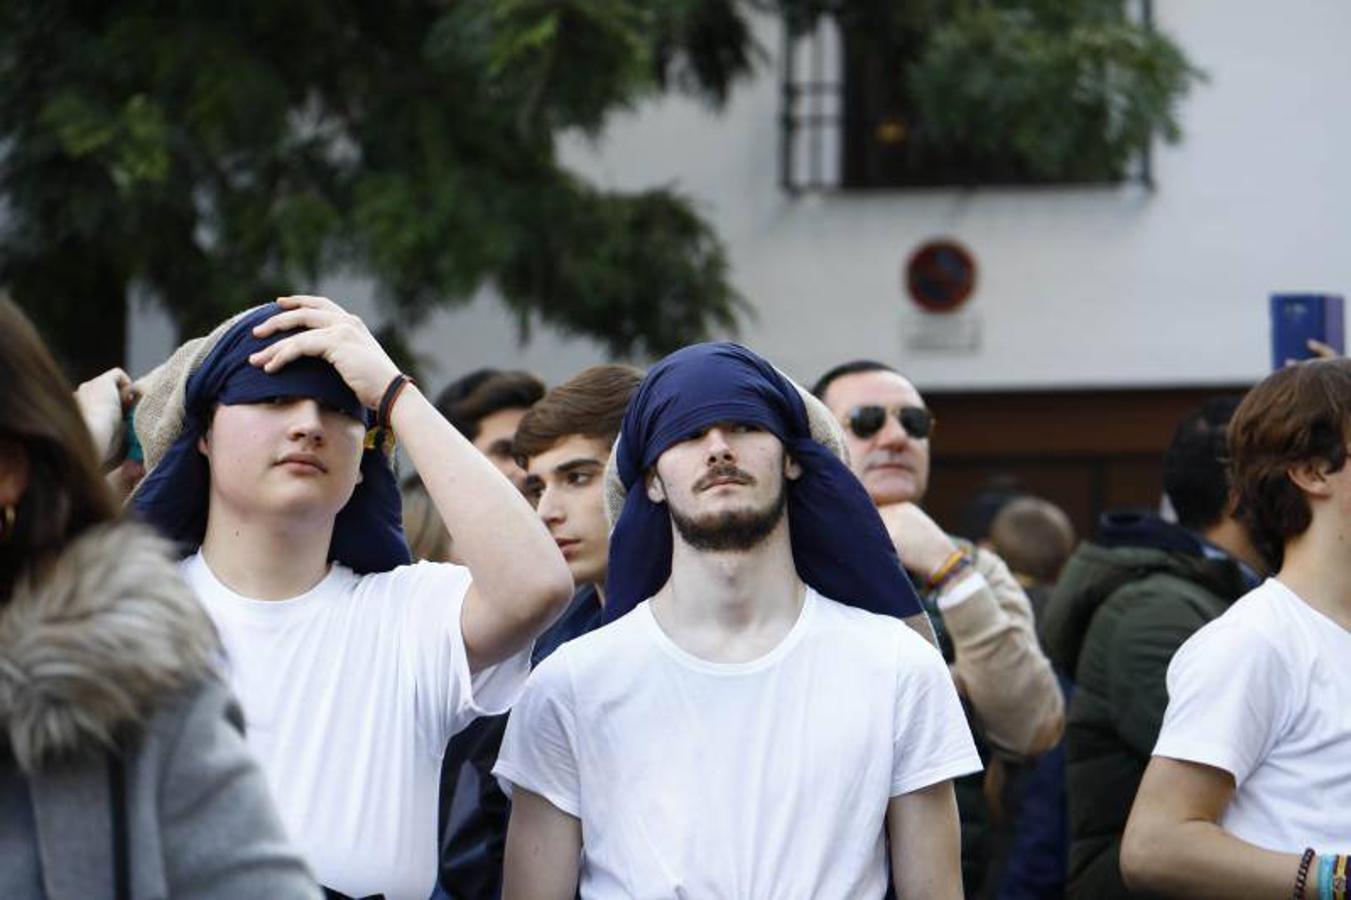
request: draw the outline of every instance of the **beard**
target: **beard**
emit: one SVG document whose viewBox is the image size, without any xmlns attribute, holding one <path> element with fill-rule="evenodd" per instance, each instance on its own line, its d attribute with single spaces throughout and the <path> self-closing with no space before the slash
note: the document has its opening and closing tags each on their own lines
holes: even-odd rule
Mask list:
<svg viewBox="0 0 1351 900">
<path fill-rule="evenodd" d="M 699 518 L 685 516 L 673 507 L 669 508 L 670 515 L 677 532 L 687 545 L 696 550 L 707 552 L 747 552 L 762 543 L 775 529 L 785 514 L 787 500 L 785 484 L 780 480 L 779 491 L 773 500 L 762 508 L 731 510 Z"/>
</svg>

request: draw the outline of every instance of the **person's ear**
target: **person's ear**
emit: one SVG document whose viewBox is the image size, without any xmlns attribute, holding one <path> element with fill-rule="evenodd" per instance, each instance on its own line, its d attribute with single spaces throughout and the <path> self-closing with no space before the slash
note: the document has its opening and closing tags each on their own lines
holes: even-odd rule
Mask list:
<svg viewBox="0 0 1351 900">
<path fill-rule="evenodd" d="M 1331 495 L 1332 487 L 1328 476 L 1331 474 L 1329 465 L 1326 460 L 1313 459 L 1301 462 L 1288 468 L 1286 473 L 1288 478 L 1303 492 L 1313 497 L 1325 497 Z"/>
<path fill-rule="evenodd" d="M 656 504 L 664 503 L 666 499 L 665 495 L 664 486 L 656 472 L 655 467 L 644 476 L 644 485 L 646 493 L 650 501 Z"/>
<path fill-rule="evenodd" d="M 784 474 L 787 480 L 792 481 L 798 480 L 802 474 L 802 469 L 800 465 L 793 456 L 785 453 Z"/>
<path fill-rule="evenodd" d="M 209 457 L 209 438 L 210 432 L 208 429 L 199 437 L 196 443 L 196 447 L 201 455 Z"/>
<path fill-rule="evenodd" d="M 0 441 L 0 508 L 16 506 L 22 498 L 29 484 L 30 466 L 28 454 L 17 441 Z"/>
</svg>

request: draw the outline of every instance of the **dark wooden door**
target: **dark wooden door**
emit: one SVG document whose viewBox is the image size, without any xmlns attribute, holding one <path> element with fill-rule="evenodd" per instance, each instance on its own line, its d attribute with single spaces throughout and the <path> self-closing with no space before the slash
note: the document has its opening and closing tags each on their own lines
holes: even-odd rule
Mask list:
<svg viewBox="0 0 1351 900">
<path fill-rule="evenodd" d="M 1180 419 L 1213 395 L 1242 395 L 1247 386 L 1208 388 L 1002 392 L 925 392 L 925 399 L 939 421 L 932 443 L 932 470 L 925 508 L 948 530 L 962 533 L 972 498 L 994 480 L 1014 479 L 1022 490 L 1054 502 L 1066 511 L 1081 536 L 1091 536 L 1097 518 L 1104 510 L 1126 506 L 1157 509 L 1161 498 L 1162 456 Z"/>
</svg>

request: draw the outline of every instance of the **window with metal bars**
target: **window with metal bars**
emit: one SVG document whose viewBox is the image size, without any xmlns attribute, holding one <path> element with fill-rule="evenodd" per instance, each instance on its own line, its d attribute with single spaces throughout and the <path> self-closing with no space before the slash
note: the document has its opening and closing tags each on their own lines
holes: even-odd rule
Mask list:
<svg viewBox="0 0 1351 900">
<path fill-rule="evenodd" d="M 925 126 L 917 117 L 894 65 L 871 41 L 852 38 L 831 16 L 822 16 L 811 31 L 793 35 L 785 27 L 780 62 L 781 91 L 779 169 L 781 186 L 790 193 L 858 189 L 895 189 L 933 187 L 1014 186 L 1139 183 L 1153 187 L 1150 146 L 1142 146 L 1129 167 L 1103 177 L 1049 176 L 1031 172 L 1012 157 L 1002 160 L 952 147 L 936 154 L 915 137 Z M 1136 0 L 1134 7 L 1141 24 L 1152 26 L 1152 0 Z"/>
</svg>

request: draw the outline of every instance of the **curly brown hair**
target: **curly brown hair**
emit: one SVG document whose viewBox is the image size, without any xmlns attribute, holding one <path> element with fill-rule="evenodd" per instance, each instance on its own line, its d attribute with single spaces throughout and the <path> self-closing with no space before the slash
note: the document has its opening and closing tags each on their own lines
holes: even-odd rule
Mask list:
<svg viewBox="0 0 1351 900">
<path fill-rule="evenodd" d="M 1229 468 L 1236 501 L 1236 516 L 1246 525 L 1272 573 L 1281 568 L 1286 542 L 1306 531 L 1312 520 L 1312 510 L 1306 495 L 1289 477 L 1290 468 L 1303 463 L 1323 462 L 1334 472 L 1340 470 L 1347 460 L 1347 429 L 1351 422 L 1351 360 L 1342 358 L 1304 362 L 1276 371 L 1250 390 L 1235 412 L 1228 429 Z"/>
</svg>

